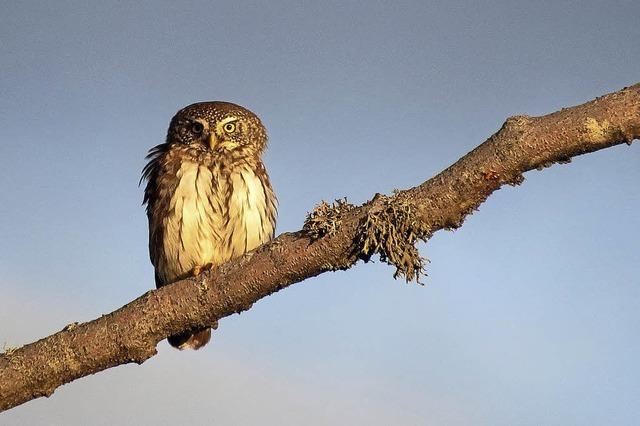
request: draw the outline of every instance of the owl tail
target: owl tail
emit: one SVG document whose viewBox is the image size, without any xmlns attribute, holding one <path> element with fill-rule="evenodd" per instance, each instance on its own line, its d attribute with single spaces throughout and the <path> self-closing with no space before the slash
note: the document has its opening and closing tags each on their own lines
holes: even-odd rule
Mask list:
<svg viewBox="0 0 640 426">
<path fill-rule="evenodd" d="M 192 349 L 196 350 L 207 344 L 211 338 L 211 328 L 207 328 L 194 332 L 196 333 L 188 332 L 170 336 L 168 339 L 170 345 L 181 350 L 188 349 Z"/>
</svg>

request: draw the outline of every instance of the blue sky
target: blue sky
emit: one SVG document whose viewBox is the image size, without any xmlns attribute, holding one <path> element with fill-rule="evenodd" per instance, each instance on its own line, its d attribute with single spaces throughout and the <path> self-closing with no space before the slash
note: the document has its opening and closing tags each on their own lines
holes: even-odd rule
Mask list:
<svg viewBox="0 0 640 426">
<path fill-rule="evenodd" d="M 113 310 L 154 286 L 147 250 L 147 227 L 138 180 L 147 149 L 163 141 L 170 118 L 181 106 L 205 99 L 236 102 L 258 113 L 269 130 L 270 147 L 264 158 L 280 201 L 278 232 L 297 230 L 315 203 L 345 196 L 359 204 L 377 193 L 417 185 L 452 163 L 498 129 L 506 117 L 516 114 L 538 115 L 583 102 L 640 81 L 640 5 L 637 1 L 471 2 L 83 2 L 4 2 L 0 16 L 0 179 L 0 345 L 17 346 L 57 331 L 72 321 L 86 321 Z M 299 424 L 532 425 L 635 424 L 640 414 L 640 252 L 637 246 L 640 233 L 640 151 L 634 143 L 578 158 L 571 164 L 526 174 L 523 186 L 498 190 L 457 232 L 440 232 L 420 250 L 431 260 L 425 287 L 392 280 L 393 269 L 377 262 L 311 279 L 257 303 L 250 312 L 222 320 L 213 343 L 200 352 L 177 352 L 161 342 L 158 355 L 143 365 L 116 368 L 60 388 L 52 398 L 36 400 L 0 415 L 1 424 Z"/>
</svg>

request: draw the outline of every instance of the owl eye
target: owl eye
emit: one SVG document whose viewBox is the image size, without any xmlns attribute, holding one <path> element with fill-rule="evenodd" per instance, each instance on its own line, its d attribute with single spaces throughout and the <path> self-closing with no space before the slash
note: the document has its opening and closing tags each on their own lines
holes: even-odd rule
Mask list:
<svg viewBox="0 0 640 426">
<path fill-rule="evenodd" d="M 235 132 L 236 128 L 236 124 L 232 122 L 228 123 L 226 123 L 223 127 L 224 131 L 228 133 L 231 133 Z"/>
<path fill-rule="evenodd" d="M 195 134 L 201 134 L 204 130 L 204 126 L 202 123 L 195 121 L 197 122 L 192 123 L 191 127 L 191 131 Z"/>
</svg>

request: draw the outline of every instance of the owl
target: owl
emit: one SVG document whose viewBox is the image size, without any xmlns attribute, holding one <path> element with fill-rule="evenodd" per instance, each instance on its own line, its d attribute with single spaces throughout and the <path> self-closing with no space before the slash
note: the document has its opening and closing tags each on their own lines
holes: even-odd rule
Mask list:
<svg viewBox="0 0 640 426">
<path fill-rule="evenodd" d="M 151 261 L 155 269 L 155 282 L 158 287 L 198 274 L 204 269 L 224 263 L 253 249 L 273 238 L 277 209 L 277 201 L 261 158 L 267 144 L 267 133 L 259 118 L 249 110 L 232 103 L 215 101 L 196 103 L 179 110 L 170 122 L 166 142 L 151 149 L 147 157 L 148 161 L 143 170 L 141 181 L 146 181 L 144 196 L 149 225 L 149 248 Z M 211 328 L 189 330 L 168 338 L 169 344 L 179 349 L 199 349 L 211 339 Z"/>
</svg>

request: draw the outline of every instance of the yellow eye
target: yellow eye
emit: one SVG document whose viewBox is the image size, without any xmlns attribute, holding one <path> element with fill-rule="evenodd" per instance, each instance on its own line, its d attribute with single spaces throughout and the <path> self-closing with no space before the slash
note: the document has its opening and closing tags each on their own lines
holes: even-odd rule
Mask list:
<svg viewBox="0 0 640 426">
<path fill-rule="evenodd" d="M 236 131 L 236 124 L 232 122 L 228 122 L 230 123 L 226 123 L 223 127 L 224 131 L 228 133 L 232 133 Z"/>
</svg>

